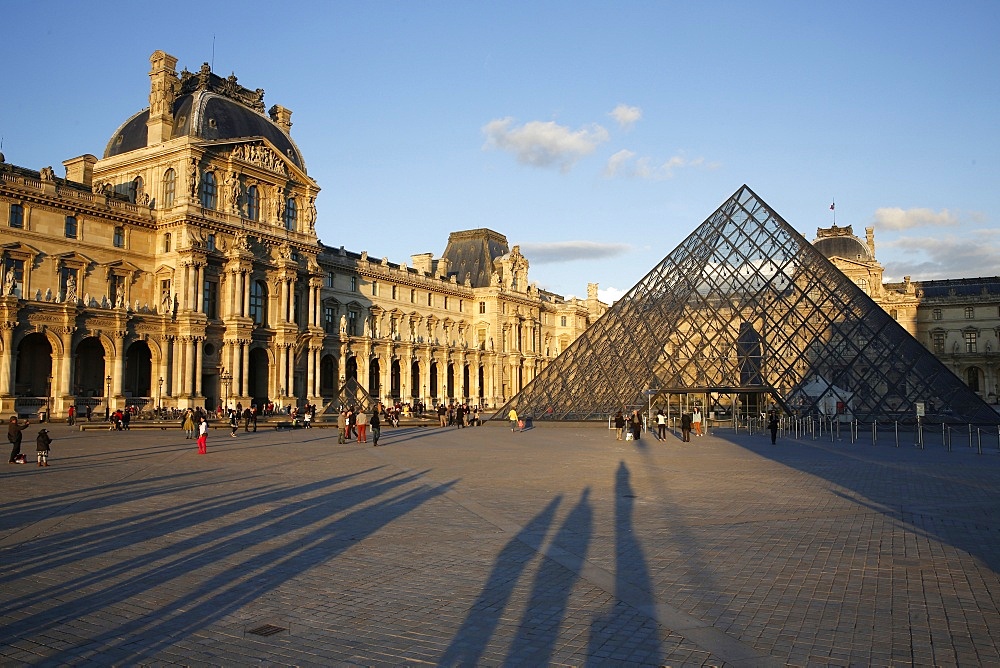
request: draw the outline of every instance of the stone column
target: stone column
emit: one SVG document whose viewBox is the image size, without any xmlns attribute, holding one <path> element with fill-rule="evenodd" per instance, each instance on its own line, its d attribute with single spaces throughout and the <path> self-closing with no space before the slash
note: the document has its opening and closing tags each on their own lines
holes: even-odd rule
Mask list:
<svg viewBox="0 0 1000 668">
<path fill-rule="evenodd" d="M 203 339 L 196 338 L 193 343 L 195 354 L 195 366 L 193 371 L 195 384 L 194 394 L 197 398 L 202 396 L 203 345 Z"/>
<path fill-rule="evenodd" d="M 248 397 L 249 395 L 248 381 L 249 375 L 249 341 L 242 341 L 240 344 L 241 365 L 240 394 L 241 397 Z"/>
<path fill-rule="evenodd" d="M 12 362 L 16 354 L 12 347 L 13 330 L 17 323 L 9 322 L 4 322 L 0 324 L 0 336 L 2 336 L 3 348 L 4 355 L 0 355 L 0 396 L 8 397 L 13 393 L 11 391 L 13 383 L 12 374 L 13 367 Z"/>
</svg>

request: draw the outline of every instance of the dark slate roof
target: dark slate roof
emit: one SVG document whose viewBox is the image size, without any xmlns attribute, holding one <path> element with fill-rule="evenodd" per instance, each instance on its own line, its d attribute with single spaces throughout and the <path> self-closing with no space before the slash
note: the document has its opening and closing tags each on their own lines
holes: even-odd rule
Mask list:
<svg viewBox="0 0 1000 668">
<path fill-rule="evenodd" d="M 449 276 L 454 275 L 459 284 L 464 284 L 467 278 L 475 288 L 490 286 L 493 269 L 493 260 L 509 252 L 507 239 L 504 235 L 486 228 L 477 229 L 450 233 L 447 247 L 441 257 L 449 261 Z"/>
<path fill-rule="evenodd" d="M 295 143 L 284 130 L 261 112 L 210 88 L 197 88 L 186 85 L 183 93 L 175 99 L 173 106 L 174 125 L 171 138 L 186 136 L 212 141 L 265 138 L 280 152 L 301 169 L 306 170 L 305 163 Z M 117 129 L 109 141 L 104 154 L 104 159 L 145 147 L 147 143 L 147 121 L 150 113 L 148 108 L 135 114 Z M 223 80 L 211 75 L 212 82 Z M 216 84 L 217 90 L 222 90 L 221 86 Z"/>
<path fill-rule="evenodd" d="M 832 258 L 836 257 L 851 260 L 871 261 L 873 259 L 870 254 L 868 246 L 855 236 L 835 236 L 817 239 L 812 245 L 827 258 Z"/>
<path fill-rule="evenodd" d="M 929 298 L 954 296 L 963 297 L 971 297 L 985 294 L 1000 295 L 1000 277 L 983 277 L 981 278 L 947 279 L 924 281 L 914 281 L 910 283 L 916 291 L 922 291 L 922 297 Z M 902 283 L 886 284 L 887 289 L 902 290 L 906 285 Z"/>
</svg>

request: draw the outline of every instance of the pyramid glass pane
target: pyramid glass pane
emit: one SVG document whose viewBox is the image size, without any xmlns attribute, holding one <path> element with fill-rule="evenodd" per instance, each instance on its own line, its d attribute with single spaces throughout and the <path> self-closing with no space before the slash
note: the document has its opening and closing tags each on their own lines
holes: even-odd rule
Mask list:
<svg viewBox="0 0 1000 668">
<path fill-rule="evenodd" d="M 496 413 L 503 418 L 511 408 L 536 420 L 604 420 L 619 409 L 647 406 L 649 392 L 767 393 L 789 411 L 800 415 L 843 416 L 864 421 L 912 419 L 923 402 L 928 418 L 985 424 L 998 424 L 998 414 L 745 185 L 711 215 L 517 395 Z"/>
</svg>

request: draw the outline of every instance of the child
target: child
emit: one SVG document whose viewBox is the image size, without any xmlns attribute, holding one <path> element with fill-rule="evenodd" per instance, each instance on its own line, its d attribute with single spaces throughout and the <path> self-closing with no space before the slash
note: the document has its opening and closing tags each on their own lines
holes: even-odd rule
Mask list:
<svg viewBox="0 0 1000 668">
<path fill-rule="evenodd" d="M 49 466 L 48 461 L 48 456 L 50 449 L 51 440 L 46 429 L 41 429 L 38 433 L 36 440 L 37 461 L 39 467 L 45 466 L 45 467 Z"/>
</svg>

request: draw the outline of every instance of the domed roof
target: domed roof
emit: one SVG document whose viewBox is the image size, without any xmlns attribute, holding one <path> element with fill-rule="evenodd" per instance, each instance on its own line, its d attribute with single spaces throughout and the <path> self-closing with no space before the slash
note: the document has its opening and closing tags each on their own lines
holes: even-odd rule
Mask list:
<svg viewBox="0 0 1000 668">
<path fill-rule="evenodd" d="M 307 169 L 297 146 L 285 130 L 263 113 L 263 90 L 250 91 L 236 84 L 236 77 L 232 76 L 225 80 L 207 70 L 207 66 L 197 75 L 183 72 L 179 93 L 172 103 L 173 128 L 170 135 L 171 139 L 185 136 L 211 141 L 265 138 L 283 155 L 302 170 Z M 147 108 L 130 117 L 113 134 L 106 147 L 104 159 L 147 147 L 147 123 L 151 111 Z"/>
<path fill-rule="evenodd" d="M 844 235 L 845 236 L 832 236 L 818 239 L 812 243 L 815 248 L 828 258 L 836 257 L 849 260 L 866 261 L 873 261 L 868 246 L 857 237 Z"/>
</svg>

